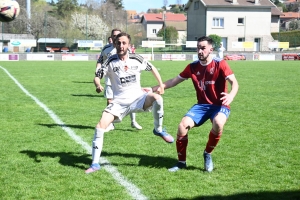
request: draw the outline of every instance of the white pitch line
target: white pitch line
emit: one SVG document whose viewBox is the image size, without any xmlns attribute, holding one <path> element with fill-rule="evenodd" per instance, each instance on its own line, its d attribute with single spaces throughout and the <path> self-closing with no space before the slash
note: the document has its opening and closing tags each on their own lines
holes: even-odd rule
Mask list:
<svg viewBox="0 0 300 200">
<path fill-rule="evenodd" d="M 82 140 L 82 138 L 75 133 L 72 129 L 66 126 L 62 120 L 60 120 L 58 116 L 43 103 L 38 99 L 27 91 L 6 69 L 1 66 L 0 67 L 0 68 L 6 72 L 6 73 L 16 84 L 23 92 L 34 100 L 40 107 L 44 109 L 47 114 L 53 119 L 56 124 L 60 125 L 63 130 L 77 143 L 81 145 L 90 155 L 92 147 Z M 125 187 L 129 194 L 133 199 L 140 200 L 147 200 L 148 198 L 141 193 L 140 189 L 126 179 L 115 167 L 111 165 L 109 161 L 103 157 L 101 157 L 100 160 L 101 163 L 106 163 L 103 167 L 106 171 L 110 173 L 117 182 L 121 185 Z"/>
</svg>

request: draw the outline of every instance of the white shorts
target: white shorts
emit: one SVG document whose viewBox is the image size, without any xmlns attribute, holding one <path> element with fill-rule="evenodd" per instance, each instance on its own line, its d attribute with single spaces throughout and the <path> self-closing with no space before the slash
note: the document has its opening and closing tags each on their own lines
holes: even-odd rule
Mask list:
<svg viewBox="0 0 300 200">
<path fill-rule="evenodd" d="M 107 99 L 113 99 L 113 91 L 111 85 L 105 85 L 104 92 L 104 97 Z"/>
<path fill-rule="evenodd" d="M 150 107 L 145 110 L 143 108 L 148 93 L 144 93 L 140 98 L 136 99 L 133 103 L 129 105 L 125 105 L 116 103 L 111 103 L 103 110 L 115 116 L 117 118 L 112 122 L 116 123 L 121 122 L 124 117 L 131 113 L 144 112 L 151 111 L 152 107 Z"/>
</svg>

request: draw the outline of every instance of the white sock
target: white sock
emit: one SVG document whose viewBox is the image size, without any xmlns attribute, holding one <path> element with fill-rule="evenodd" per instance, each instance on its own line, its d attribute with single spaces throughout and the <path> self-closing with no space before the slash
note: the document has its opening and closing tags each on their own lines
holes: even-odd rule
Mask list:
<svg viewBox="0 0 300 200">
<path fill-rule="evenodd" d="M 163 119 L 164 110 L 163 109 L 163 99 L 161 98 L 153 102 L 152 107 L 152 111 L 154 119 L 154 127 L 157 132 L 161 132 L 162 131 Z"/>
<path fill-rule="evenodd" d="M 131 122 L 135 122 L 136 120 L 136 114 L 134 113 L 132 113 L 130 114 Z"/>
<path fill-rule="evenodd" d="M 95 130 L 93 143 L 92 144 L 92 163 L 99 163 L 100 157 L 102 150 L 103 146 L 104 134 L 105 130 L 104 129 L 96 128 Z"/>
</svg>

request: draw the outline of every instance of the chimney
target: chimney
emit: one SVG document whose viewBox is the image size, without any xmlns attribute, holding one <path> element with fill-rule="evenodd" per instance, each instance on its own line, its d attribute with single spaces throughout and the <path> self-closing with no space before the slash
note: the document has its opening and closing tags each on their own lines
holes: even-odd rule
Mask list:
<svg viewBox="0 0 300 200">
<path fill-rule="evenodd" d="M 232 0 L 232 4 L 237 5 L 238 3 L 238 1 L 236 0 Z"/>
<path fill-rule="evenodd" d="M 165 21 L 166 17 L 166 11 L 163 11 L 162 16 L 163 21 Z"/>
<path fill-rule="evenodd" d="M 254 2 L 255 4 L 253 5 L 260 5 L 260 0 L 255 0 Z"/>
</svg>

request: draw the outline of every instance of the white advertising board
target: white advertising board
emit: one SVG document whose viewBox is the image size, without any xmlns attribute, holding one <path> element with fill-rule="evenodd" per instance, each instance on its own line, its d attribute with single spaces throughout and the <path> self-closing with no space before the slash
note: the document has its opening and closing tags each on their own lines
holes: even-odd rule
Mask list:
<svg viewBox="0 0 300 200">
<path fill-rule="evenodd" d="M 150 61 L 154 59 L 152 59 L 154 56 L 154 54 L 138 54 L 141 55 L 145 60 Z"/>
<path fill-rule="evenodd" d="M 88 54 L 62 54 L 62 61 L 88 61 Z"/>
<path fill-rule="evenodd" d="M 253 54 L 253 60 L 266 61 L 275 61 L 275 54 Z"/>
<path fill-rule="evenodd" d="M 186 48 L 197 48 L 197 41 L 186 41 Z"/>
<path fill-rule="evenodd" d="M 53 61 L 54 59 L 54 54 L 27 54 L 26 57 L 27 60 L 33 60 L 48 61 Z"/>
<path fill-rule="evenodd" d="M 142 41 L 142 47 L 146 47 L 150 48 L 154 47 L 153 48 L 165 47 L 165 41 Z"/>
<path fill-rule="evenodd" d="M 103 41 L 101 40 L 78 40 L 77 43 L 78 43 L 78 47 L 83 47 L 102 48 L 103 46 Z"/>
<path fill-rule="evenodd" d="M 0 54 L 0 61 L 19 61 L 19 54 Z"/>
<path fill-rule="evenodd" d="M 26 39 L 11 39 L 9 44 L 12 46 L 20 46 L 31 47 L 35 47 L 36 45 L 36 40 Z"/>
<path fill-rule="evenodd" d="M 179 61 L 185 61 L 186 59 L 186 54 L 162 54 L 162 60 L 166 60 Z"/>
</svg>

